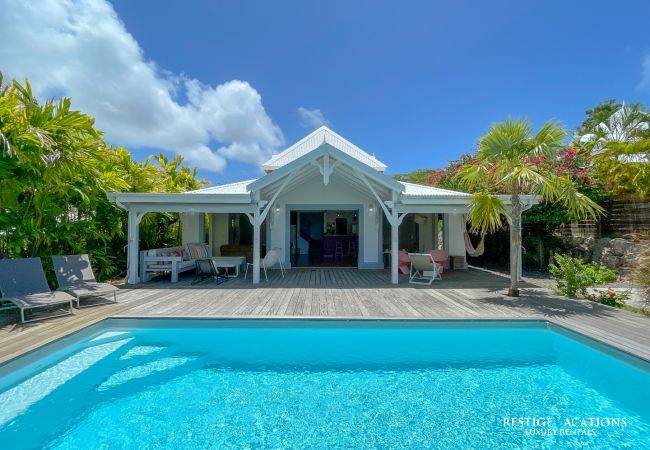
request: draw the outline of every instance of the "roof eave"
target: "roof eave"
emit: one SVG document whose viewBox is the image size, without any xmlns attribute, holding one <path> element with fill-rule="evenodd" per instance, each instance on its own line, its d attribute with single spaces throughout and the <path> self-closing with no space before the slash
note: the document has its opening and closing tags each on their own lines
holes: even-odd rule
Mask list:
<svg viewBox="0 0 650 450">
<path fill-rule="evenodd" d="M 403 194 L 401 201 L 402 203 L 411 205 L 416 204 L 438 204 L 442 205 L 453 204 L 469 204 L 472 197 L 472 194 L 458 195 L 429 195 L 425 196 L 421 195 L 409 195 Z M 520 199 L 525 206 L 532 206 L 540 203 L 541 199 L 540 195 L 527 194 L 525 195 L 520 195 Z M 511 195 L 497 195 L 497 197 L 507 205 L 511 204 Z"/>
<path fill-rule="evenodd" d="M 443 196 L 419 196 L 403 195 L 401 201 L 404 204 L 438 204 L 442 205 L 455 204 L 462 204 L 464 205 L 469 203 L 471 196 L 451 196 L 447 195 Z"/>
<path fill-rule="evenodd" d="M 143 193 L 121 192 L 112 192 L 107 194 L 109 201 L 116 203 L 127 204 L 150 203 L 182 203 L 205 204 L 223 203 L 226 204 L 246 204 L 251 202 L 251 198 L 249 193 L 243 194 L 223 194 L 201 193 Z"/>
</svg>

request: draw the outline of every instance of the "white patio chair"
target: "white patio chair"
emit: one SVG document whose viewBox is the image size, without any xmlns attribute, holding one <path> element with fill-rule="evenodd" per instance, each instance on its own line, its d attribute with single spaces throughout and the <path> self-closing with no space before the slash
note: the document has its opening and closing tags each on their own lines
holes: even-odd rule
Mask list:
<svg viewBox="0 0 650 450">
<path fill-rule="evenodd" d="M 280 266 L 282 277 L 284 277 L 284 268 L 280 258 L 280 251 L 277 249 L 272 249 L 267 252 L 265 257 L 260 260 L 260 264 L 264 271 L 265 278 L 268 283 L 267 267 L 270 271 L 270 269 L 277 264 Z M 246 279 L 248 271 L 248 268 L 253 266 L 253 263 L 247 263 L 244 279 Z"/>
<path fill-rule="evenodd" d="M 282 249 L 278 247 L 275 247 L 270 250 L 276 251 L 278 255 L 278 263 L 283 277 L 286 271 L 286 270 L 284 267 L 283 262 L 281 258 L 282 254 Z"/>
<path fill-rule="evenodd" d="M 441 273 L 442 267 L 434 261 L 430 253 L 409 253 L 410 267 L 410 276 L 409 283 L 414 284 L 431 285 L 435 279 L 442 280 Z"/>
</svg>

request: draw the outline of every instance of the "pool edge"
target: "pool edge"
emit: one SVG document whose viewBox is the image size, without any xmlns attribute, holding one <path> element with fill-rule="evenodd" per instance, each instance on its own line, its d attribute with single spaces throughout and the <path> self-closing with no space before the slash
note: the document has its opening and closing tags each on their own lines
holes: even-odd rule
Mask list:
<svg viewBox="0 0 650 450">
<path fill-rule="evenodd" d="M 206 316 L 158 316 L 116 315 L 106 318 L 20 354 L 0 363 L 0 376 L 4 373 L 11 372 L 29 364 L 40 357 L 40 353 L 48 350 L 53 352 L 88 336 L 96 334 L 109 327 L 118 325 L 122 321 L 137 320 L 152 323 L 159 322 L 184 321 L 205 322 L 218 320 L 223 321 L 236 321 L 248 323 L 263 322 L 351 322 L 371 324 L 381 322 L 428 323 L 452 323 L 470 322 L 486 324 L 493 323 L 514 323 L 524 326 L 539 325 L 539 327 L 557 333 L 586 345 L 595 350 L 645 371 L 650 371 L 650 358 L 631 352 L 612 343 L 604 341 L 587 333 L 574 329 L 570 325 L 558 323 L 551 318 L 526 317 L 508 318 L 482 317 L 467 318 L 451 317 L 447 318 L 381 317 L 367 317 L 349 316 L 333 317 L 311 316 Z M 14 368 L 9 368 L 21 360 L 25 361 Z"/>
</svg>

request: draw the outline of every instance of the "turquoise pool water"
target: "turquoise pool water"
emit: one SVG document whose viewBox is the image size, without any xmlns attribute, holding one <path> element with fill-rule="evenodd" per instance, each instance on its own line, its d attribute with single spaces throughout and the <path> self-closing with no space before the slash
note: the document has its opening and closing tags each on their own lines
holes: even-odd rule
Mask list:
<svg viewBox="0 0 650 450">
<path fill-rule="evenodd" d="M 615 353 L 539 322 L 374 322 L 111 320 L 0 369 L 0 448 L 199 448 L 258 447 L 361 448 L 460 448 L 640 448 L 650 446 L 650 375 L 644 362 L 627 357 L 620 360 Z"/>
</svg>

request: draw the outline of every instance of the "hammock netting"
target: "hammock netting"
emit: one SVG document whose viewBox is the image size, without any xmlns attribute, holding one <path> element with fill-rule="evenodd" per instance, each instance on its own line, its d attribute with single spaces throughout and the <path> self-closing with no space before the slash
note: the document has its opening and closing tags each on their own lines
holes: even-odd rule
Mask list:
<svg viewBox="0 0 650 450">
<path fill-rule="evenodd" d="M 467 232 L 465 232 L 464 237 L 467 254 L 472 257 L 476 257 L 481 256 L 484 252 L 484 235 L 482 238 L 478 246 L 475 249 Z"/>
</svg>

